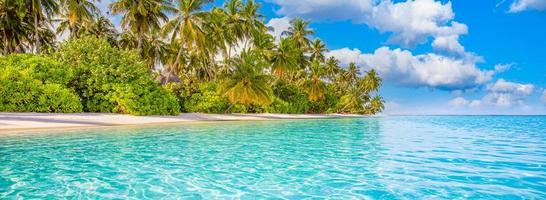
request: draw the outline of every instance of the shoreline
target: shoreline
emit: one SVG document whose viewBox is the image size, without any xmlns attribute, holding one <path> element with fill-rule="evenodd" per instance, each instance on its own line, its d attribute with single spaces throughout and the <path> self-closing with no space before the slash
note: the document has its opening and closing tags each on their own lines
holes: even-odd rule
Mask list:
<svg viewBox="0 0 546 200">
<path fill-rule="evenodd" d="M 256 121 L 279 120 L 302 119 L 322 119 L 345 118 L 357 118 L 368 117 L 365 115 L 343 114 L 270 114 L 266 113 L 262 114 L 216 114 L 194 113 L 183 113 L 177 116 L 135 116 L 122 114 L 102 113 L 77 113 L 73 114 L 53 113 L 10 113 L 0 112 L 0 133 L 7 132 L 21 132 L 45 130 L 64 130 L 82 128 L 117 127 L 124 126 L 147 126 L 163 124 L 184 124 L 200 122 L 215 122 L 238 121 Z"/>
</svg>

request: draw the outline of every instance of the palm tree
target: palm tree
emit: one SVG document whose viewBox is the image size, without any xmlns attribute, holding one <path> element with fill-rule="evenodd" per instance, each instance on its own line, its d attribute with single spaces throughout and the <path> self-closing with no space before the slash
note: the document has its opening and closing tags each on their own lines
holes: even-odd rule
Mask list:
<svg viewBox="0 0 546 200">
<path fill-rule="evenodd" d="M 25 42 L 32 40 L 29 33 L 31 32 L 32 28 L 32 21 L 27 13 L 27 7 L 25 1 L 12 0 L 4 0 L 0 2 L 0 27 L 3 50 L 3 54 L 6 55 L 13 52 L 23 52 L 25 48 Z"/>
<path fill-rule="evenodd" d="M 324 74 L 324 70 L 321 65 L 321 64 L 318 60 L 314 60 L 310 67 L 310 72 L 307 78 L 303 81 L 302 86 L 304 90 L 308 95 L 308 100 L 311 101 L 319 101 L 324 99 L 325 97 L 325 92 L 327 88 L 325 83 L 322 81 L 322 77 Z"/>
<path fill-rule="evenodd" d="M 296 70 L 297 64 L 297 57 L 299 52 L 296 49 L 293 42 L 290 38 L 282 38 L 277 48 L 272 52 L 271 61 L 271 71 L 276 75 L 281 77 L 287 72 Z"/>
<path fill-rule="evenodd" d="M 375 114 L 383 111 L 384 109 L 384 100 L 379 96 L 374 96 L 369 103 L 369 105 L 366 110 L 366 114 Z"/>
<path fill-rule="evenodd" d="M 54 15 L 58 13 L 58 3 L 54 0 L 29 0 L 30 6 L 29 11 L 33 17 L 34 33 L 34 45 L 35 53 L 40 53 L 41 43 L 40 34 L 39 30 L 41 26 L 44 26 L 50 22 L 50 18 Z"/>
<path fill-rule="evenodd" d="M 369 71 L 368 71 L 365 76 L 361 79 L 359 85 L 360 89 L 366 92 L 377 92 L 380 87 L 382 83 L 382 81 L 380 77 L 378 76 L 377 72 L 373 69 Z"/>
<path fill-rule="evenodd" d="M 206 53 L 206 45 L 205 43 L 206 35 L 204 31 L 204 25 L 207 12 L 202 11 L 203 6 L 208 3 L 212 2 L 212 0 L 177 0 L 174 11 L 175 11 L 175 16 L 163 26 L 163 31 L 164 35 L 172 33 L 171 42 L 180 42 L 181 44 L 176 57 L 175 61 L 171 67 L 174 70 L 179 67 L 181 57 L 184 49 L 191 51 L 197 50 L 202 54 Z"/>
<path fill-rule="evenodd" d="M 347 70 L 344 75 L 345 76 L 346 84 L 348 84 L 352 85 L 356 84 L 356 83 L 358 79 L 359 74 L 360 76 L 360 71 L 356 63 L 352 62 L 348 64 L 350 65 L 349 66 Z"/>
<path fill-rule="evenodd" d="M 232 40 L 227 42 L 232 46 L 233 46 L 245 36 L 245 34 L 243 26 L 244 21 L 241 15 L 241 11 L 243 6 L 243 4 L 242 0 L 228 0 L 228 1 L 224 3 L 223 8 L 226 18 L 225 22 L 226 26 L 226 32 L 230 35 Z"/>
<path fill-rule="evenodd" d="M 324 53 L 328 51 L 325 44 L 320 39 L 316 39 L 311 43 L 310 48 L 311 56 L 311 60 L 317 60 L 322 62 L 325 58 Z"/>
<path fill-rule="evenodd" d="M 241 17 L 243 22 L 242 25 L 242 29 L 244 34 L 242 39 L 244 40 L 244 48 L 242 49 L 246 49 L 255 36 L 267 31 L 267 28 L 263 21 L 264 16 L 258 12 L 260 5 L 256 3 L 252 0 L 248 0 L 241 10 Z"/>
<path fill-rule="evenodd" d="M 61 19 L 56 21 L 60 21 L 60 25 L 57 29 L 57 33 L 61 33 L 68 29 L 71 37 L 77 37 L 80 33 L 80 29 L 87 26 L 93 22 L 94 18 L 100 14 L 100 10 L 94 5 L 93 0 L 61 0 Z"/>
<path fill-rule="evenodd" d="M 364 102 L 361 95 L 362 95 L 360 91 L 355 87 L 351 87 L 346 93 L 346 94 L 341 97 L 339 102 L 338 105 L 338 112 L 343 113 L 362 113 L 364 110 Z"/>
<path fill-rule="evenodd" d="M 309 51 L 311 41 L 309 38 L 309 36 L 315 33 L 312 29 L 309 29 L 309 22 L 305 21 L 300 18 L 296 18 L 290 21 L 291 25 L 287 31 L 283 32 L 283 35 L 288 35 L 290 39 L 294 40 L 294 44 L 299 52 L 297 57 L 296 62 L 300 68 L 300 69 L 304 69 L 308 64 L 308 60 L 304 54 Z"/>
<path fill-rule="evenodd" d="M 300 18 L 296 18 L 290 21 L 291 25 L 288 30 L 282 34 L 287 35 L 293 39 L 297 47 L 306 50 L 309 48 L 311 42 L 309 38 L 307 38 L 315 32 L 311 29 L 309 29 L 309 22 L 307 22 Z"/>
<path fill-rule="evenodd" d="M 150 32 L 150 31 L 159 29 L 162 22 L 168 21 L 168 17 L 165 12 L 171 10 L 164 0 L 120 0 L 115 2 L 109 5 L 111 11 L 113 15 L 119 14 L 123 14 L 121 21 L 121 25 L 124 29 L 128 30 L 134 34 L 137 38 L 137 48 L 141 50 L 142 43 Z"/>
<path fill-rule="evenodd" d="M 102 38 L 115 38 L 118 34 L 116 29 L 112 22 L 106 17 L 102 16 L 99 16 L 89 28 L 88 26 L 88 31 L 92 34 Z"/>
<path fill-rule="evenodd" d="M 337 75 L 341 70 L 339 66 L 339 60 L 338 60 L 334 57 L 330 57 L 326 60 L 325 65 L 325 74 L 328 78 L 330 82 L 334 82 Z"/>
<path fill-rule="evenodd" d="M 142 57 L 146 60 L 151 70 L 155 69 L 163 63 L 164 63 L 167 54 L 170 53 L 167 44 L 156 31 L 158 30 L 154 30 L 148 37 L 144 38 L 145 39 L 141 48 L 142 48 L 141 53 Z"/>
<path fill-rule="evenodd" d="M 212 52 L 221 51 L 224 59 L 225 64 L 230 56 L 229 49 L 234 40 L 234 36 L 229 32 L 229 27 L 227 23 L 227 16 L 224 10 L 219 8 L 215 8 L 210 11 L 210 14 L 203 16 L 206 18 L 203 20 L 209 22 L 204 24 L 204 31 L 209 42 L 209 46 L 212 50 Z"/>
<path fill-rule="evenodd" d="M 274 38 L 273 36 L 264 31 L 256 34 L 253 37 L 253 50 L 265 57 L 266 60 L 270 61 L 272 60 L 275 47 Z"/>
<path fill-rule="evenodd" d="M 231 63 L 234 68 L 232 74 L 225 79 L 220 90 L 227 98 L 232 105 L 237 104 L 249 105 L 253 104 L 264 105 L 269 105 L 272 101 L 272 90 L 269 83 L 269 77 L 262 72 L 267 65 L 267 62 L 258 54 L 255 52 L 249 51 L 251 52 L 242 52 L 241 55 L 231 60 Z"/>
</svg>

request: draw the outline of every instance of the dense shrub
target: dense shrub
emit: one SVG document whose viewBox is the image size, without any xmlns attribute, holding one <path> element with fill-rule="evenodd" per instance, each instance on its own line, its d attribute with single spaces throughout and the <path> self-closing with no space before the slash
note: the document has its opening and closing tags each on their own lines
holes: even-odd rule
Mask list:
<svg viewBox="0 0 546 200">
<path fill-rule="evenodd" d="M 325 98 L 319 101 L 314 101 L 309 102 L 309 108 L 308 112 L 311 113 L 332 113 L 336 111 L 335 109 L 338 103 L 339 99 L 334 93 L 331 89 L 328 89 L 325 94 Z"/>
<path fill-rule="evenodd" d="M 147 67 L 141 60 L 137 52 L 121 50 L 110 45 L 106 40 L 90 36 L 71 40 L 61 45 L 60 49 L 54 55 L 61 63 L 72 68 L 74 72 L 74 78 L 67 84 L 74 89 L 80 97 L 85 111 L 92 112 L 114 112 L 138 115 L 167 114 L 175 114 L 179 113 L 180 109 L 175 96 L 155 82 Z"/>
<path fill-rule="evenodd" d="M 302 113 L 306 113 L 309 109 L 309 102 L 305 93 L 300 88 L 295 85 L 287 83 L 283 81 L 277 81 L 273 87 L 274 94 L 277 98 L 269 107 L 268 112 L 275 113 L 287 113 L 291 114 Z"/>
<path fill-rule="evenodd" d="M 12 55 L 0 57 L 0 111 L 15 112 L 82 112 L 82 107 L 78 95 L 71 89 L 67 88 L 67 84 L 73 76 L 72 70 L 65 68 L 57 62 L 49 58 L 25 54 L 12 54 Z"/>
<path fill-rule="evenodd" d="M 229 106 L 227 99 L 219 94 L 216 89 L 215 85 L 211 83 L 204 83 L 199 85 L 199 90 L 191 95 L 184 103 L 184 107 L 187 112 L 194 112 L 215 113 L 221 113 L 225 111 Z"/>
</svg>

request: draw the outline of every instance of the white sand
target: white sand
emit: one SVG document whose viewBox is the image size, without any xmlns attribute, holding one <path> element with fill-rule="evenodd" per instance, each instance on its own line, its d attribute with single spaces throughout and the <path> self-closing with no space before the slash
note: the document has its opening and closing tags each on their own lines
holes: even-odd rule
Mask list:
<svg viewBox="0 0 546 200">
<path fill-rule="evenodd" d="M 133 125 L 139 125 L 165 123 L 181 123 L 211 121 L 238 121 L 261 120 L 292 119 L 309 119 L 330 118 L 353 117 L 364 117 L 361 115 L 323 114 L 319 115 L 301 114 L 209 114 L 185 113 L 178 116 L 136 116 L 116 114 L 89 113 L 71 114 L 31 113 L 0 113 L 0 132 L 17 130 L 15 131 L 38 129 L 54 129 L 67 128 L 90 127 L 112 126 Z"/>
</svg>

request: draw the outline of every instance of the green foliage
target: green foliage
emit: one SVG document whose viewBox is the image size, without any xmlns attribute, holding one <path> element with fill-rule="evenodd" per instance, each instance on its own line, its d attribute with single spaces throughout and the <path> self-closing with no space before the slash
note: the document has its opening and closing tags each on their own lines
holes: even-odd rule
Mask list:
<svg viewBox="0 0 546 200">
<path fill-rule="evenodd" d="M 328 90 L 325 94 L 324 96 L 325 98 L 319 101 L 310 101 L 309 104 L 309 112 L 312 113 L 331 113 L 335 112 L 335 108 L 338 103 L 339 99 L 333 92 L 333 91 Z"/>
<path fill-rule="evenodd" d="M 66 85 L 73 76 L 71 69 L 65 69 L 57 62 L 49 58 L 24 54 L 12 54 L 12 55 L 0 57 L 0 96 L 0 111 L 15 112 L 82 112 L 82 107 L 79 98 L 73 90 L 69 89 Z"/>
<path fill-rule="evenodd" d="M 0 1 L 2 13 L 0 22 L 2 54 L 6 55 L 19 52 L 45 53 L 56 59 L 25 55 L 4 58 L 2 86 L 2 110 L 29 110 L 43 112 L 75 112 L 79 110 L 90 112 L 115 112 L 139 115 L 174 114 L 180 112 L 222 112 L 259 113 L 263 112 L 284 113 L 325 113 L 332 112 L 374 114 L 383 111 L 384 102 L 378 91 L 383 81 L 373 69 L 364 73 L 354 62 L 345 67 L 334 57 L 326 58 L 327 45 L 319 39 L 312 40 L 315 31 L 309 27 L 310 23 L 300 18 L 294 18 L 280 40 L 270 34 L 260 11 L 260 4 L 252 0 L 238 0 L 226 1 L 223 7 L 215 7 L 212 0 L 171 1 L 155 0 L 138 1 L 130 0 L 118 0 L 109 5 L 109 11 L 121 17 L 122 32 L 118 33 L 109 18 L 101 15 L 93 0 L 30 0 Z M 68 32 L 71 40 L 60 45 L 55 42 L 56 35 Z M 48 26 L 55 21 L 58 25 L 56 33 Z M 155 77 L 168 84 L 163 87 L 154 81 Z M 234 49 L 242 49 L 241 53 L 234 53 Z M 159 68 L 164 69 L 161 73 L 155 73 Z"/>
<path fill-rule="evenodd" d="M 186 111 L 191 112 L 218 113 L 222 113 L 229 107 L 227 99 L 217 92 L 215 85 L 211 83 L 205 83 L 200 85 L 199 90 L 191 95 L 188 100 L 184 102 L 184 107 Z"/>
<path fill-rule="evenodd" d="M 66 66 L 70 66 L 74 71 L 74 78 L 69 82 L 69 86 L 75 89 L 81 98 L 85 111 L 92 112 L 114 112 L 138 115 L 167 114 L 177 114 L 180 109 L 175 96 L 155 82 L 148 69 L 135 51 L 130 51 L 120 50 L 111 46 L 106 40 L 90 36 L 77 39 L 73 39 L 63 44 L 59 51 L 53 55 Z"/>
<path fill-rule="evenodd" d="M 272 113 L 287 113 L 291 114 L 302 113 L 307 113 L 309 107 L 309 103 L 308 98 L 305 92 L 300 88 L 293 84 L 288 83 L 282 80 L 278 80 L 273 88 L 274 93 L 277 98 L 275 100 L 269 107 L 271 109 L 267 110 Z"/>
</svg>

